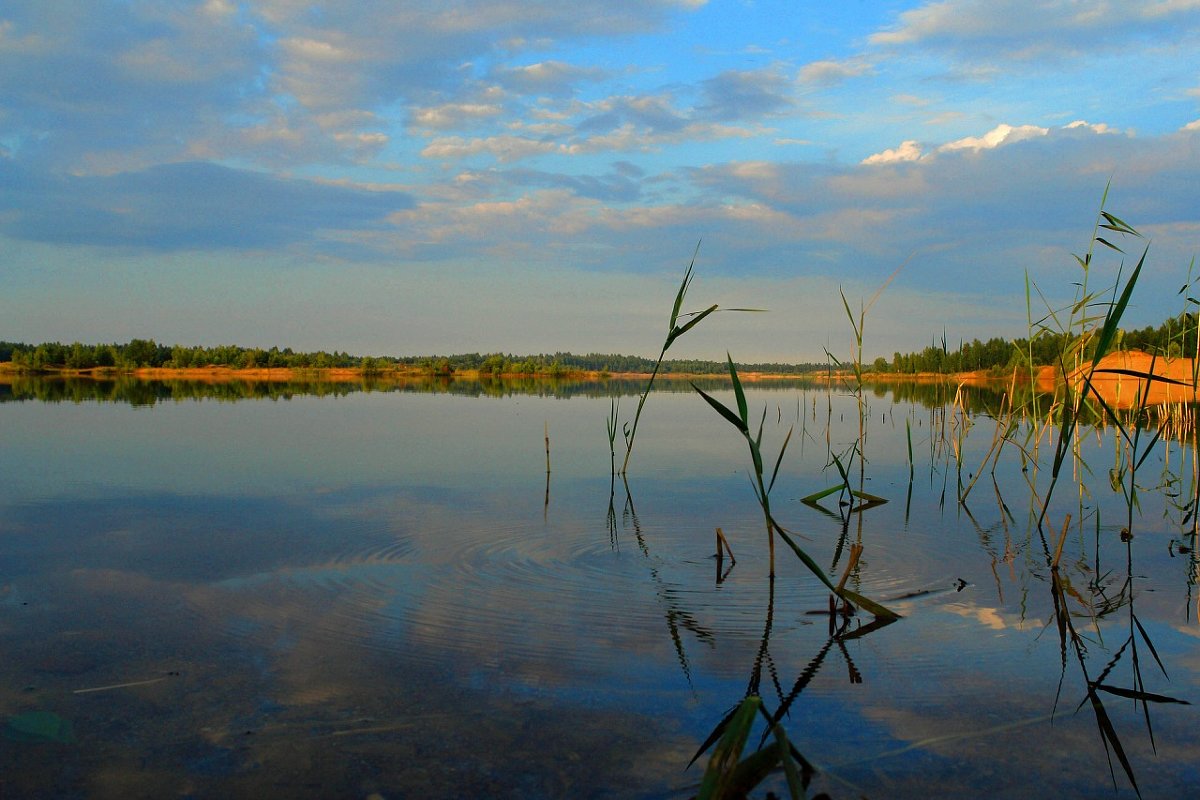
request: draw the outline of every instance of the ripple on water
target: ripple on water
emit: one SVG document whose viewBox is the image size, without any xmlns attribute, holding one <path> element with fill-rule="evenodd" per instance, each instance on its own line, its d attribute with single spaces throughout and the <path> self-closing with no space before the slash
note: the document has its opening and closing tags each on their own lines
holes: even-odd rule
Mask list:
<svg viewBox="0 0 1200 800">
<path fill-rule="evenodd" d="M 642 526 L 636 534 L 624 529 L 614 541 L 602 528 L 520 524 L 473 516 L 471 526 L 401 538 L 370 521 L 339 533 L 347 547 L 317 562 L 305 563 L 301 552 L 285 567 L 219 583 L 227 635 L 285 646 L 306 635 L 328 642 L 405 654 L 406 658 L 435 661 L 454 653 L 473 653 L 486 661 L 520 659 L 561 660 L 576 666 L 603 656 L 604 649 L 639 651 L 654 647 L 672 649 L 671 635 L 688 641 L 726 639 L 751 642 L 762 633 L 769 593 L 764 555 L 743 544 L 743 557 L 721 585 L 716 584 L 716 561 L 708 556 L 710 547 L 667 527 Z M 827 610 L 828 592 L 785 552 L 774 587 L 774 625 L 778 631 L 826 628 L 821 616 L 806 614 Z M 891 603 L 901 614 L 923 613 L 941 592 L 952 590 L 950 577 L 940 584 L 902 571 L 889 572 L 882 564 L 864 572 L 856 591 Z"/>
</svg>

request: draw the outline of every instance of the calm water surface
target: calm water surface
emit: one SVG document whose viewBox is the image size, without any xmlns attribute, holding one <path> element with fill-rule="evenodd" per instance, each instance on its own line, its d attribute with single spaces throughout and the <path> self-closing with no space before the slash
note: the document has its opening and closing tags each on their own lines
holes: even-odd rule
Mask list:
<svg viewBox="0 0 1200 800">
<path fill-rule="evenodd" d="M 796 428 L 771 499 L 777 515 L 836 581 L 845 567 L 848 542 L 863 541 L 865 554 L 849 585 L 904 615 L 892 625 L 869 628 L 869 616 L 831 622 L 826 591 L 781 549 L 777 580 L 769 583 L 766 542 L 741 438 L 693 393 L 660 391 L 649 398 L 626 486 L 610 481 L 606 396 L 366 391 L 223 402 L 142 395 L 144 402 L 8 400 L 0 412 L 0 797 L 691 797 L 706 760 L 686 765 L 724 715 L 752 689 L 778 709 L 794 745 L 816 769 L 809 791 L 837 798 L 959 796 L 1136 796 L 1112 742 L 1115 737 L 1144 797 L 1184 797 L 1200 786 L 1197 707 L 1164 700 L 1200 701 L 1200 634 L 1189 501 L 1196 495 L 1192 449 L 1160 440 L 1139 470 L 1141 490 L 1130 541 L 1122 541 L 1126 504 L 1107 479 L 1119 451 L 1111 435 L 1084 436 L 1083 493 L 1069 476 L 1056 491 L 1044 536 L 1031 521 L 1030 481 L 1044 490 L 1047 478 L 1007 445 L 960 506 L 953 449 L 964 422 L 950 410 L 880 392 L 868 396 L 866 488 L 890 502 L 855 514 L 830 496 L 819 510 L 798 500 L 839 480 L 827 453 L 843 453 L 858 433 L 854 403 L 842 394 L 792 387 L 750 391 L 753 413 L 767 409 L 764 446 L 772 461 L 789 426 Z M 1079 641 L 1060 638 L 1049 558 L 1066 514 L 1072 515 L 1061 563 L 1063 592 Z M 961 447 L 964 483 L 971 480 L 992 444 L 995 421 L 978 412 Z M 730 537 L 737 566 L 712 559 L 717 525 Z M 1146 712 L 1128 690 L 1155 697 Z M 916 468 L 909 479 L 908 430 Z M 772 778 L 755 796 L 783 786 Z"/>
</svg>

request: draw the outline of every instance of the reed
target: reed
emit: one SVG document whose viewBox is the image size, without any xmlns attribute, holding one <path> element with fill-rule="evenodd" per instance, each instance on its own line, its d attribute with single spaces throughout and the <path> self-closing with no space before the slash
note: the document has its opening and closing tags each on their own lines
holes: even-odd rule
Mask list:
<svg viewBox="0 0 1200 800">
<path fill-rule="evenodd" d="M 1118 341 L 1119 326 L 1145 263 L 1148 247 L 1143 252 L 1127 281 L 1122 287 L 1120 269 L 1112 289 L 1112 297 L 1106 300 L 1103 293 L 1090 291 L 1089 284 L 1098 246 L 1123 255 L 1125 251 L 1104 236 L 1142 237 L 1132 226 L 1104 209 L 1109 187 L 1105 188 L 1091 238 L 1084 255 L 1073 256 L 1082 273 L 1075 302 L 1067 309 L 1055 310 L 1047 302 L 1047 315 L 1037 323 L 1039 331 L 1051 331 L 1057 325 L 1060 333 L 1067 334 L 1067 343 L 1060 354 L 1056 365 L 1061 381 L 1061 398 L 1056 398 L 1057 416 L 1054 420 L 1057 431 L 1048 486 L 1040 500 L 1036 526 L 1041 529 L 1068 456 L 1074 452 L 1076 464 L 1080 462 L 1077 432 L 1081 417 L 1097 404 L 1124 436 L 1128 435 L 1124 425 L 1096 389 L 1093 382 L 1098 375 L 1113 371 L 1099 367 L 1101 360 L 1113 350 Z M 1155 376 L 1138 374 L 1152 381 Z"/>
<path fill-rule="evenodd" d="M 647 399 L 652 389 L 668 350 L 679 338 L 692 329 L 705 318 L 718 311 L 718 304 L 713 304 L 701 311 L 695 312 L 682 312 L 682 307 L 688 290 L 694 278 L 694 266 L 700 245 L 699 241 L 676 295 L 668 323 L 668 332 L 650 376 L 642 393 L 640 394 L 632 425 L 627 424 L 622 428 L 626 444 L 626 451 L 622 467 L 619 474 L 626 475 L 640 418 Z M 753 308 L 728 308 L 723 311 L 762 313 L 765 309 Z M 680 319 L 691 317 L 686 323 L 680 324 Z M 610 433 L 610 438 L 616 434 Z"/>
<path fill-rule="evenodd" d="M 804 786 L 799 769 L 793 756 L 793 750 L 782 725 L 770 719 L 759 696 L 750 694 L 735 709 L 711 755 L 697 796 L 698 800 L 733 800 L 746 797 L 749 791 L 757 786 L 775 769 L 782 768 L 786 777 L 789 795 L 794 800 L 799 800 L 805 796 Z M 743 759 L 742 755 L 755 722 L 760 715 L 766 717 L 770 726 L 768 733 L 775 739 L 771 746 L 758 749 Z"/>
<path fill-rule="evenodd" d="M 606 422 L 606 430 L 610 448 L 610 463 L 611 475 L 615 477 L 616 473 L 615 458 L 615 447 L 616 435 L 619 423 L 619 398 L 612 398 L 610 401 L 610 412 Z"/>
<path fill-rule="evenodd" d="M 806 552 L 798 546 L 790 533 L 776 521 L 770 506 L 770 494 L 775 482 L 794 428 L 790 426 L 768 478 L 766 474 L 762 448 L 763 429 L 766 416 L 765 406 L 756 431 L 752 434 L 747 399 L 731 355 L 727 354 L 727 361 L 737 409 L 734 411 L 693 384 L 693 388 L 715 410 L 741 433 L 749 449 L 753 467 L 752 486 L 763 514 L 769 545 L 769 576 L 773 581 L 775 574 L 775 535 L 780 538 L 812 573 L 836 595 L 846 602 L 859 607 L 880 618 L 895 619 L 898 615 L 881 605 L 850 590 L 834 586 L 824 572 Z"/>
</svg>

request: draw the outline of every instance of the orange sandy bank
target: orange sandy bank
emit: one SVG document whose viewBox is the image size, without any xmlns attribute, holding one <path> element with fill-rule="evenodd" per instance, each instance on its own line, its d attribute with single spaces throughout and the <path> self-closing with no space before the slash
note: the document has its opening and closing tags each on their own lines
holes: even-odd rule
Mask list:
<svg viewBox="0 0 1200 800">
<path fill-rule="evenodd" d="M 1105 357 L 1099 363 L 1092 377 L 1092 385 L 1108 404 L 1121 408 L 1138 406 L 1145 391 L 1145 405 L 1162 405 L 1180 403 L 1197 403 L 1197 394 L 1193 359 L 1179 357 L 1168 359 L 1137 351 L 1122 351 Z M 1152 375 L 1148 391 L 1146 387 L 1146 375 Z M 1074 380 L 1081 381 L 1081 372 L 1075 373 Z"/>
<path fill-rule="evenodd" d="M 1183 403 L 1200 403 L 1200 396 L 1193 379 L 1195 364 L 1194 359 L 1179 357 L 1168 359 L 1139 351 L 1124 351 L 1111 354 L 1100 361 L 1092 378 L 1093 388 L 1114 408 L 1131 408 L 1141 402 L 1141 393 L 1146 391 L 1146 375 L 1154 375 L 1144 401 L 1150 406 Z M 950 384 L 1005 389 L 1014 379 L 1019 383 L 1028 383 L 1029 377 L 1026 371 L 1018 369 L 1015 374 L 1000 376 L 986 370 L 949 375 L 930 373 L 899 375 L 891 373 L 871 374 L 869 380 L 885 383 L 894 381 L 945 382 Z M 1036 376 L 1037 389 L 1051 394 L 1063 382 L 1059 367 L 1042 366 Z M 1072 379 L 1078 388 L 1085 370 L 1081 369 L 1072 373 Z M 853 376 L 842 374 L 834 378 L 845 380 Z"/>
<path fill-rule="evenodd" d="M 1093 387 L 1111 407 L 1128 409 L 1141 403 L 1142 393 L 1146 391 L 1145 404 L 1149 406 L 1183 403 L 1196 403 L 1200 401 L 1193 378 L 1194 359 L 1179 357 L 1168 359 L 1139 351 L 1123 351 L 1109 354 L 1099 362 L 1091 380 Z M 1054 366 L 1042 366 L 1036 377 L 1038 389 L 1052 393 L 1063 381 L 1059 368 Z M 984 372 L 954 376 L 957 382 L 969 385 L 987 385 L 994 386 L 1003 381 Z M 1072 373 L 1072 381 L 1078 390 L 1087 368 L 1082 368 Z M 1153 376 L 1147 392 L 1147 375 Z"/>
</svg>

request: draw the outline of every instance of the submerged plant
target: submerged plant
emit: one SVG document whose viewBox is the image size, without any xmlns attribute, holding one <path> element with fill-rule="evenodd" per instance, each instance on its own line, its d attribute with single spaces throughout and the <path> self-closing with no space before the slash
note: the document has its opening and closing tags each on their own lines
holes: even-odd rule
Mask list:
<svg viewBox="0 0 1200 800">
<path fill-rule="evenodd" d="M 768 716 L 758 695 L 748 695 L 725 721 L 724 731 L 711 756 L 696 800 L 735 800 L 746 797 L 748 792 L 759 784 L 775 769 L 782 768 L 786 777 L 789 795 L 794 800 L 805 797 L 804 785 L 794 752 L 782 725 Z M 766 717 L 770 727 L 768 732 L 775 739 L 771 745 L 756 750 L 745 758 L 741 758 L 756 718 L 760 715 Z"/>
</svg>

